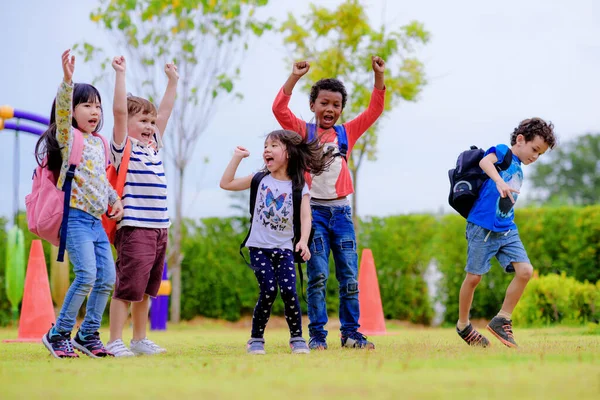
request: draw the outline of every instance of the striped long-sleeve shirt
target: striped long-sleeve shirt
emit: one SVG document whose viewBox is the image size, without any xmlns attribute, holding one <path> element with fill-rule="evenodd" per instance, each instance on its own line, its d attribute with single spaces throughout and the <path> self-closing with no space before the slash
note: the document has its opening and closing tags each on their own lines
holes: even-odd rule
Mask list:
<svg viewBox="0 0 600 400">
<path fill-rule="evenodd" d="M 132 145 L 131 152 L 122 199 L 124 210 L 124 216 L 117 227 L 130 226 L 148 228 L 168 228 L 170 224 L 167 207 L 167 185 L 163 162 L 159 155 L 159 151 L 162 146 L 160 135 L 154 134 L 154 143 L 147 145 L 129 136 Z M 127 138 L 120 144 L 116 144 L 113 137 L 111 141 L 111 161 L 117 169 L 119 169 Z"/>
</svg>

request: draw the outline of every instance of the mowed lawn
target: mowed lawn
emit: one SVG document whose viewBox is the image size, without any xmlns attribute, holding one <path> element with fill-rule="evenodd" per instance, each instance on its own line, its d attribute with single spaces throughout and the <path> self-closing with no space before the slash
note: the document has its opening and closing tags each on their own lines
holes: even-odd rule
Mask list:
<svg viewBox="0 0 600 400">
<path fill-rule="evenodd" d="M 589 328 L 515 329 L 515 336 L 521 346 L 517 351 L 507 348 L 491 337 L 493 347 L 486 349 L 470 348 L 461 342 L 453 329 L 413 328 L 388 322 L 389 335 L 371 337 L 377 347 L 375 351 L 341 350 L 337 332 L 329 333 L 329 350 L 303 355 L 290 355 L 286 328 L 278 327 L 266 330 L 267 356 L 249 356 L 244 352 L 249 333 L 247 327 L 210 321 L 172 326 L 165 332 L 151 332 L 150 337 L 169 350 L 168 355 L 125 359 L 96 359 L 58 360 L 50 357 L 42 344 L 0 344 L 0 399 L 159 399 L 193 398 L 198 399 L 430 399 L 600 399 L 600 335 L 589 334 Z M 0 339 L 16 338 L 16 329 L 2 328 L 0 332 Z M 107 339 L 108 329 L 103 327 L 102 337 Z"/>
</svg>

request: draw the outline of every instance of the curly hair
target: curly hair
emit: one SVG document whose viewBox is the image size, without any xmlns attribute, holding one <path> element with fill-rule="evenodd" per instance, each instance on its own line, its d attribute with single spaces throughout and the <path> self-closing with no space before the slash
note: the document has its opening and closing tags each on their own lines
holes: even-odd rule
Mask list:
<svg viewBox="0 0 600 400">
<path fill-rule="evenodd" d="M 60 170 L 62 163 L 61 147 L 56 137 L 56 97 L 52 104 L 50 118 L 50 124 L 47 130 L 41 135 L 36 144 L 35 149 L 35 154 L 36 160 L 39 166 L 43 167 L 47 166 L 49 170 L 56 172 Z M 97 89 L 92 85 L 81 83 L 74 83 L 72 106 L 73 111 L 80 103 L 96 102 L 101 104 L 101 96 Z M 101 112 L 98 125 L 96 127 L 95 132 L 99 132 L 103 124 L 103 114 Z M 73 128 L 79 128 L 73 114 L 72 122 Z"/>
<path fill-rule="evenodd" d="M 342 110 L 346 106 L 347 94 L 346 89 L 344 85 L 340 80 L 332 78 L 328 78 L 326 79 L 322 79 L 318 81 L 311 87 L 310 98 L 310 102 L 311 104 L 315 102 L 317 98 L 320 91 L 325 90 L 333 92 L 339 92 L 342 96 Z"/>
<path fill-rule="evenodd" d="M 319 175 L 328 169 L 334 159 L 333 150 L 329 150 L 324 153 L 322 144 L 316 139 L 309 142 L 301 137 L 301 135 L 295 132 L 287 130 L 275 130 L 267 135 L 266 140 L 270 139 L 274 141 L 279 141 L 284 145 L 288 155 L 287 175 L 292 179 L 292 186 L 294 190 L 300 190 L 304 187 L 305 181 L 304 172 L 309 172 L 315 175 Z"/>
<path fill-rule="evenodd" d="M 540 136 L 552 150 L 556 144 L 556 138 L 554 132 L 554 126 L 551 122 L 547 122 L 540 118 L 534 117 L 535 118 L 526 119 L 520 122 L 519 126 L 515 128 L 511 136 L 511 146 L 516 144 L 518 135 L 523 135 L 526 142 L 532 141 L 536 136 Z"/>
</svg>

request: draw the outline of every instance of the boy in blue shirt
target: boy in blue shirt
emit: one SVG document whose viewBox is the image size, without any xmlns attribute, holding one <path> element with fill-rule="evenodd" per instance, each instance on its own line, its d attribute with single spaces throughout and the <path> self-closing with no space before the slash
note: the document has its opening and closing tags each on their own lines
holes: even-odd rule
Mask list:
<svg viewBox="0 0 600 400">
<path fill-rule="evenodd" d="M 499 172 L 495 165 L 501 163 L 510 148 L 505 145 L 498 145 L 487 150 L 479 165 L 489 178 L 482 186 L 479 195 L 467 219 L 466 236 L 468 241 L 466 275 L 459 294 L 459 319 L 457 325 L 457 333 L 470 345 L 487 347 L 490 342 L 474 328 L 469 321 L 469 314 L 475 290 L 483 275 L 491 269 L 491 258 L 495 256 L 506 272 L 516 274 L 507 289 L 506 294 L 501 310 L 487 325 L 487 329 L 507 347 L 517 347 L 512 330 L 511 315 L 533 273 L 533 268 L 522 243 L 515 223 L 513 206 L 518 197 L 523 178 L 521 164 L 530 165 L 549 149 L 555 148 L 556 140 L 552 125 L 539 118 L 531 118 L 521 122 L 511 135 L 512 163 L 508 169 Z"/>
</svg>

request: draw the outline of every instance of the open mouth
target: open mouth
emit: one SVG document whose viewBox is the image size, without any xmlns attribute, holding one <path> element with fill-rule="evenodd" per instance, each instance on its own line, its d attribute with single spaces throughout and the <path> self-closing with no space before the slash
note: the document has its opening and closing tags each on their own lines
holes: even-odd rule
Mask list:
<svg viewBox="0 0 600 400">
<path fill-rule="evenodd" d="M 98 123 L 98 119 L 93 119 L 95 118 L 88 120 L 88 123 L 91 125 L 96 125 Z"/>
<path fill-rule="evenodd" d="M 323 117 L 323 121 L 326 123 L 333 123 L 334 120 L 334 116 L 330 115 L 324 115 Z"/>
<path fill-rule="evenodd" d="M 274 160 L 273 161 L 273 157 L 269 156 L 265 156 L 264 158 L 266 166 L 268 167 L 272 165 Z"/>
<path fill-rule="evenodd" d="M 142 139 L 146 140 L 150 140 L 152 138 L 152 134 L 147 132 L 141 134 Z"/>
</svg>

